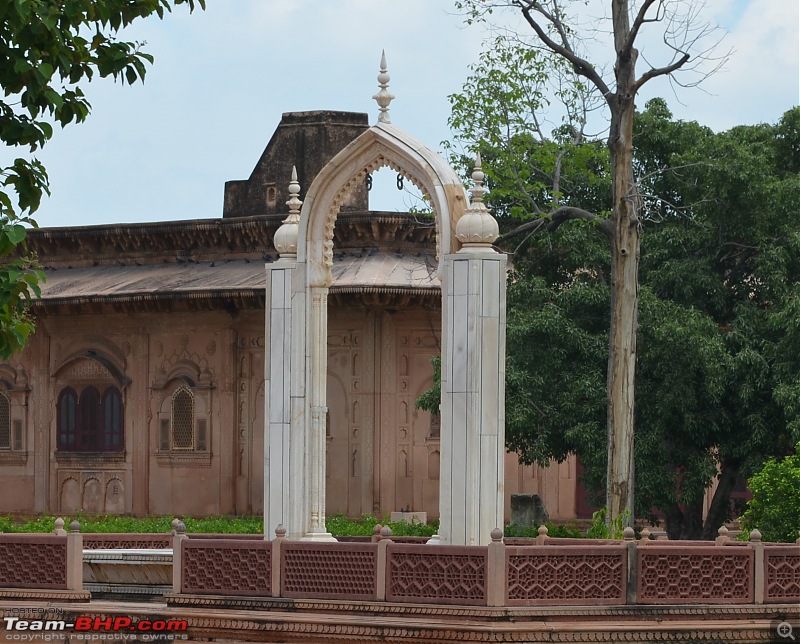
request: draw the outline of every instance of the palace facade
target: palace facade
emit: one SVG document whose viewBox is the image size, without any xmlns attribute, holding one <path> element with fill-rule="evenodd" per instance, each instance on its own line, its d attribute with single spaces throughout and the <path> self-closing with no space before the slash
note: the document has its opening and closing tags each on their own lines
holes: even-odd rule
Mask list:
<svg viewBox="0 0 800 644">
<path fill-rule="evenodd" d="M 248 180 L 227 182 L 222 219 L 39 229 L 29 233 L 29 245 L 38 255 L 48 278 L 33 308 L 38 328 L 24 351 L 0 366 L 0 512 L 189 515 L 258 514 L 264 510 L 265 265 L 278 259 L 272 238 L 286 216 L 292 166 L 304 190 L 334 155 L 368 128 L 367 114 L 322 111 L 285 114 Z M 431 358 L 440 353 L 442 306 L 434 225 L 423 216 L 369 210 L 367 185 L 356 187 L 341 207 L 334 231 L 332 279 L 328 300 L 327 447 L 327 511 L 355 515 L 407 510 L 439 514 L 439 419 L 415 407 L 415 399 L 433 384 Z M 574 518 L 583 508 L 574 459 L 547 468 L 521 467 L 513 453 L 506 456 L 505 498 L 516 492 L 539 493 L 554 520 Z"/>
</svg>

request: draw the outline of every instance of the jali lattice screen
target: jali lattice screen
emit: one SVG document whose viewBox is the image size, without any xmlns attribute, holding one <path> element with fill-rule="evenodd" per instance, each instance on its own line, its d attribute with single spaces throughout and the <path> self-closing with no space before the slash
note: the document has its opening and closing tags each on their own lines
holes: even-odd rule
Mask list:
<svg viewBox="0 0 800 644">
<path fill-rule="evenodd" d="M 386 595 L 387 601 L 486 605 L 487 595 L 487 559 L 485 547 L 424 546 L 421 552 L 421 546 L 390 544 L 387 555 Z"/>
<path fill-rule="evenodd" d="M 19 535 L 0 535 L 0 587 L 11 588 L 54 589 L 67 589 L 67 550 L 66 537 Z"/>
<path fill-rule="evenodd" d="M 186 539 L 181 542 L 182 550 L 181 570 L 182 578 L 182 593 L 271 596 L 271 541 L 236 541 L 229 539 Z"/>
<path fill-rule="evenodd" d="M 765 546 L 765 585 L 764 602 L 795 602 L 800 603 L 800 546 L 794 545 Z"/>
<path fill-rule="evenodd" d="M 509 605 L 624 604 L 626 595 L 627 557 L 625 544 L 616 546 L 594 547 L 567 546 L 519 547 L 506 547 L 507 601 Z"/>
<path fill-rule="evenodd" d="M 674 547 L 648 545 L 638 549 L 638 603 L 751 603 L 754 599 L 754 551 L 748 546 L 688 546 L 679 550 Z"/>
<path fill-rule="evenodd" d="M 377 598 L 376 582 L 377 572 L 377 544 L 369 543 L 325 543 L 321 544 L 294 542 L 284 542 L 281 547 L 281 596 L 292 598 L 319 598 L 369 600 Z"/>
</svg>

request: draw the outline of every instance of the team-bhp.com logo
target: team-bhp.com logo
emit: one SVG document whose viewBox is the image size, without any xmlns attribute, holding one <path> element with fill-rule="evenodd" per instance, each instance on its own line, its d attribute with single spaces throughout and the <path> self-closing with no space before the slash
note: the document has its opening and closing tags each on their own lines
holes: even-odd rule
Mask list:
<svg viewBox="0 0 800 644">
<path fill-rule="evenodd" d="M 57 634 L 69 631 L 74 639 L 105 641 L 111 639 L 138 640 L 160 639 L 183 640 L 188 638 L 185 634 L 188 627 L 187 620 L 173 619 L 146 619 L 138 620 L 125 616 L 106 617 L 90 616 L 79 616 L 72 619 L 56 619 L 48 614 L 47 618 L 37 619 L 8 616 L 2 618 L 4 623 L 6 640 L 15 641 L 31 640 L 35 637 L 36 641 L 42 641 L 45 634 L 53 635 L 52 641 L 57 641 Z"/>
</svg>

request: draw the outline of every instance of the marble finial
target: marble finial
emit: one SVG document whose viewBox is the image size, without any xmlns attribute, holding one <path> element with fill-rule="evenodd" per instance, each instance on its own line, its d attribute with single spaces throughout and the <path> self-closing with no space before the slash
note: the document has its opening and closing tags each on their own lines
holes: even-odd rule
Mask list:
<svg viewBox="0 0 800 644">
<path fill-rule="evenodd" d="M 469 207 L 458 221 L 456 227 L 456 236 L 463 246 L 462 251 L 466 251 L 472 248 L 490 248 L 492 243 L 499 237 L 499 228 L 497 222 L 482 201 L 486 191 L 483 187 L 485 176 L 482 170 L 480 154 L 476 156 L 475 166 L 472 174 L 473 186 L 470 191 L 471 197 L 471 202 Z"/>
<path fill-rule="evenodd" d="M 300 208 L 303 202 L 298 197 L 301 188 L 297 180 L 297 175 L 296 166 L 293 166 L 292 170 L 291 179 L 288 188 L 290 197 L 286 204 L 289 208 L 289 214 L 275 233 L 273 244 L 281 258 L 296 258 L 299 230 L 300 212 Z"/>
<path fill-rule="evenodd" d="M 390 78 L 388 71 L 386 60 L 385 51 L 382 52 L 380 67 L 380 71 L 377 78 L 379 83 L 380 91 L 372 97 L 378 103 L 380 110 L 378 121 L 384 123 L 390 123 L 391 121 L 389 114 L 389 105 L 395 97 L 387 90 Z"/>
<path fill-rule="evenodd" d="M 288 188 L 290 195 L 290 197 L 286 204 L 289 208 L 290 215 L 297 215 L 299 218 L 300 208 L 303 202 L 298 197 L 301 189 L 297 179 L 297 173 L 296 166 L 292 167 L 291 179 Z"/>
</svg>

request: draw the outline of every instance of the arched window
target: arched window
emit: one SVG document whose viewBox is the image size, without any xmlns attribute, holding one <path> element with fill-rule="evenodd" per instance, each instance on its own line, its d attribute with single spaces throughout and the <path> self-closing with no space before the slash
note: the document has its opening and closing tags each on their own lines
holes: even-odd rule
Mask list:
<svg viewBox="0 0 800 644">
<path fill-rule="evenodd" d="M 70 386 L 61 391 L 57 404 L 57 450 L 62 451 L 92 452 L 113 451 L 122 451 L 124 447 L 124 412 L 121 393 L 116 387 L 108 387 L 101 396 L 97 388 L 90 386 L 82 390 L 80 395 Z"/>
<path fill-rule="evenodd" d="M 106 451 L 119 451 L 123 449 L 123 428 L 122 399 L 121 394 L 116 387 L 110 387 L 104 392 L 102 403 L 103 416 L 102 449 Z"/>
<path fill-rule="evenodd" d="M 58 450 L 63 451 L 75 451 L 77 447 L 76 427 L 77 423 L 77 393 L 71 388 L 65 388 L 60 393 L 57 404 L 57 442 Z"/>
<path fill-rule="evenodd" d="M 93 387 L 88 387 L 81 393 L 79 404 L 79 417 L 80 419 L 78 444 L 81 451 L 98 451 L 100 447 L 98 438 L 101 425 L 101 409 L 99 392 Z"/>
<path fill-rule="evenodd" d="M 11 450 L 11 405 L 8 396 L 4 393 L 0 391 L 0 449 L 7 450 Z"/>
<path fill-rule="evenodd" d="M 172 402 L 172 449 L 177 450 L 190 450 L 194 449 L 194 399 L 193 395 L 189 389 L 185 387 L 181 387 L 175 392 Z"/>
</svg>

